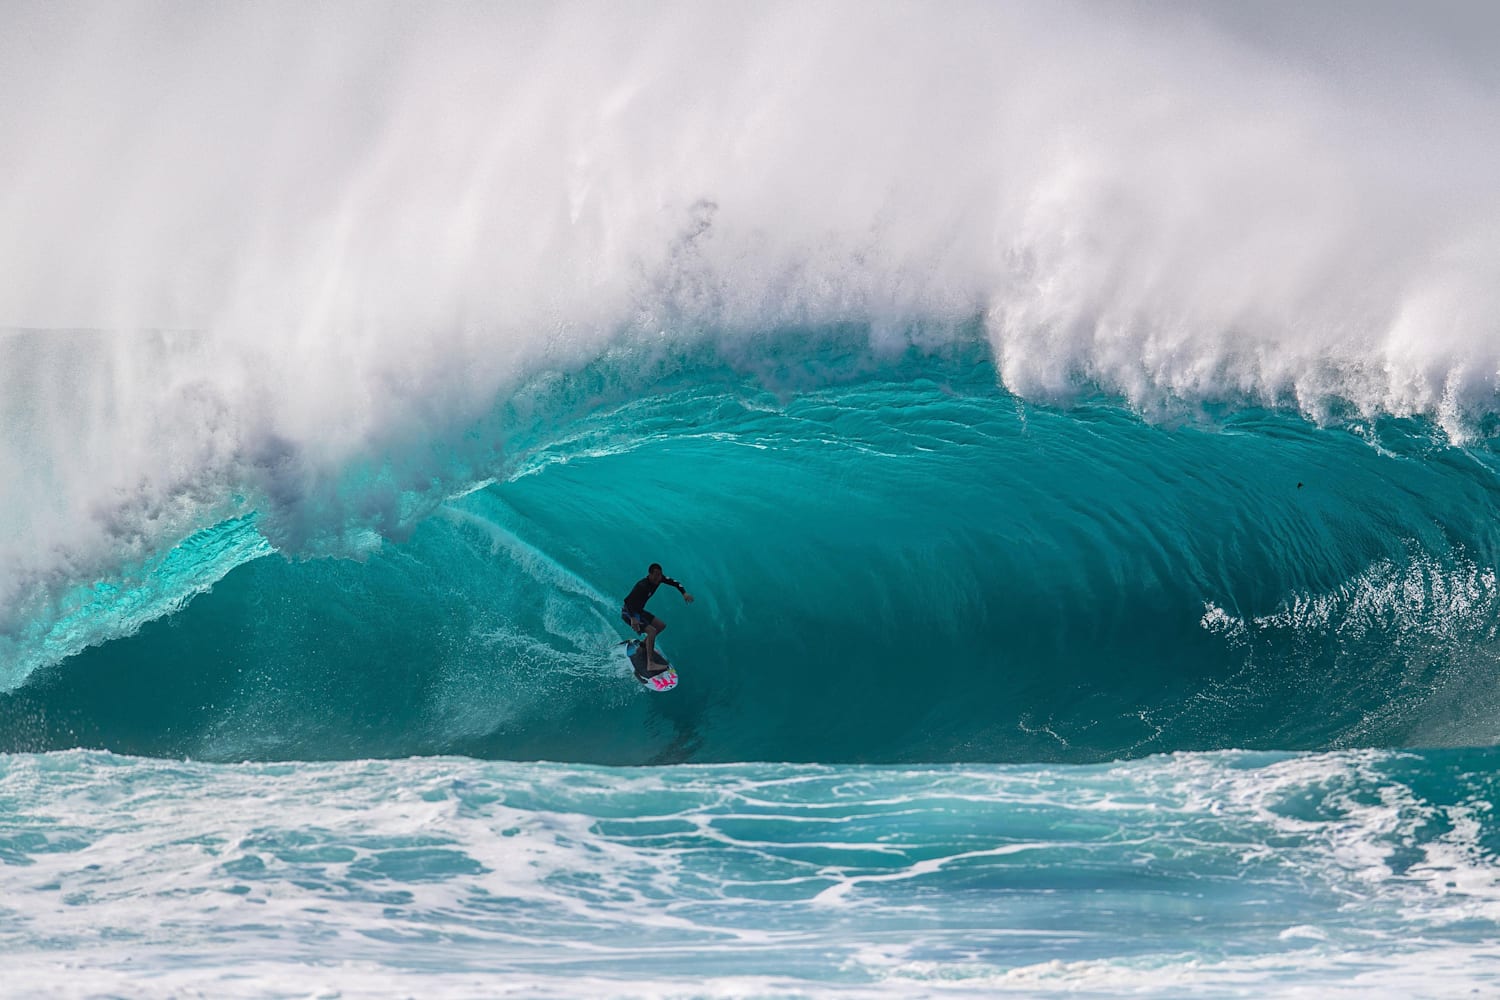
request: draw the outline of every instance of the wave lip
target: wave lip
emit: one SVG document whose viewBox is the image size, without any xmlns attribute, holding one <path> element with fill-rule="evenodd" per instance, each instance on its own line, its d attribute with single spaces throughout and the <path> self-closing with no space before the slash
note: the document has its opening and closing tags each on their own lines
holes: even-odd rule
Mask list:
<svg viewBox="0 0 1500 1000">
<path fill-rule="evenodd" d="M 17 689 L 35 671 L 61 662 L 85 649 L 134 635 L 144 624 L 177 612 L 240 565 L 275 551 L 256 528 L 254 515 L 226 521 L 193 534 L 178 545 L 136 566 L 127 566 L 114 578 L 73 588 L 41 609 L 30 604 L 30 620 L 7 635 L 0 635 L 0 692 Z"/>
</svg>

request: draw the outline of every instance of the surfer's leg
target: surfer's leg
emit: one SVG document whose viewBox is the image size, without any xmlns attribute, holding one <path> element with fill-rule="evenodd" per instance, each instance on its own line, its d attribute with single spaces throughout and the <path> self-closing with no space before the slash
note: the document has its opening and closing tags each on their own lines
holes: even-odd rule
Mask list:
<svg viewBox="0 0 1500 1000">
<path fill-rule="evenodd" d="M 667 625 L 659 618 L 653 618 L 646 630 L 646 662 L 649 668 L 653 663 L 655 638 Z"/>
</svg>

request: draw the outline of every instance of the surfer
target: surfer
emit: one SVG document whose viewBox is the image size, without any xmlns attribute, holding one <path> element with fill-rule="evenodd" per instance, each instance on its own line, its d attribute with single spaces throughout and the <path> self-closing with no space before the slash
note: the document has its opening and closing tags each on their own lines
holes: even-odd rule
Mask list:
<svg viewBox="0 0 1500 1000">
<path fill-rule="evenodd" d="M 648 674 L 653 672 L 654 638 L 666 629 L 666 623 L 645 610 L 645 605 L 661 584 L 665 583 L 679 590 L 686 603 L 692 603 L 694 599 L 679 582 L 665 576 L 660 564 L 653 563 L 649 566 L 647 576 L 638 581 L 624 600 L 621 617 L 637 633 L 645 636 L 645 664 Z"/>
</svg>

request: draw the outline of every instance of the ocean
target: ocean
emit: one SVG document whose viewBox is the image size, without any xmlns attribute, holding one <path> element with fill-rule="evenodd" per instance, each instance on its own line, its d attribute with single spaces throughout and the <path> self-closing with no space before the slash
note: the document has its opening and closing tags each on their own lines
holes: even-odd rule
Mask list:
<svg viewBox="0 0 1500 1000">
<path fill-rule="evenodd" d="M 1500 150 L 1494 14 L 1464 6 L 988 5 L 86 6 L 17 3 L 0 46 L 0 839 L 0 994 L 50 996 L 1468 996 L 1500 991 L 1500 330 Z M 621 649 L 620 601 L 653 561 L 687 586 L 651 599 L 682 683 L 661 695 L 637 685 Z"/>
</svg>

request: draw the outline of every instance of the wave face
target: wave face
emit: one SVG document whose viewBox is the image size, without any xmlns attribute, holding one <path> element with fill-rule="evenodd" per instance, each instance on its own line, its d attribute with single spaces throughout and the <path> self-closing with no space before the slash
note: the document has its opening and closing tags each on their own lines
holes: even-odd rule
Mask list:
<svg viewBox="0 0 1500 1000">
<path fill-rule="evenodd" d="M 9 750 L 91 746 L 154 756 L 330 758 L 443 753 L 585 761 L 1088 761 L 1174 750 L 1475 744 L 1493 740 L 1500 283 L 1500 152 L 1491 129 L 1500 99 L 1483 11 L 1342 18 L 1323 10 L 1269 25 L 1209 6 L 1188 17 L 1153 6 L 763 8 L 735 15 L 668 5 L 653 20 L 592 6 L 388 12 L 19 7 L 0 47 L 0 323 L 0 717 Z M 619 675 L 615 603 L 652 560 L 691 583 L 697 605 L 656 598 L 685 685 L 671 700 L 650 700 Z"/>
<path fill-rule="evenodd" d="M 1183 749 L 1473 745 L 1493 741 L 1500 598 L 1495 572 L 1500 526 L 1496 457 L 1486 446 L 1449 446 L 1429 423 L 1387 419 L 1320 428 L 1295 415 L 1245 408 L 1170 427 L 1146 422 L 1108 398 L 1039 408 L 1000 388 L 986 343 L 879 357 L 856 329 L 790 333 L 729 364 L 715 350 L 675 356 L 645 393 L 625 394 L 616 369 L 601 365 L 513 397 L 485 423 L 510 441 L 508 474 L 447 504 L 362 560 L 270 558 L 253 516 L 221 522 L 143 573 L 134 590 L 99 593 L 51 636 L 138 613 L 146 594 L 213 587 L 173 613 L 33 674 L 0 701 L 8 749 L 33 750 L 85 745 L 154 756 L 310 759 L 439 754 L 624 763 L 687 761 L 1092 761 Z M 668 587 L 652 600 L 684 682 L 669 699 L 646 695 L 630 679 L 620 651 L 619 601 L 652 560 L 685 582 L 698 600 L 689 607 Z M 389 488 L 375 469 L 344 485 L 348 498 Z"/>
</svg>

